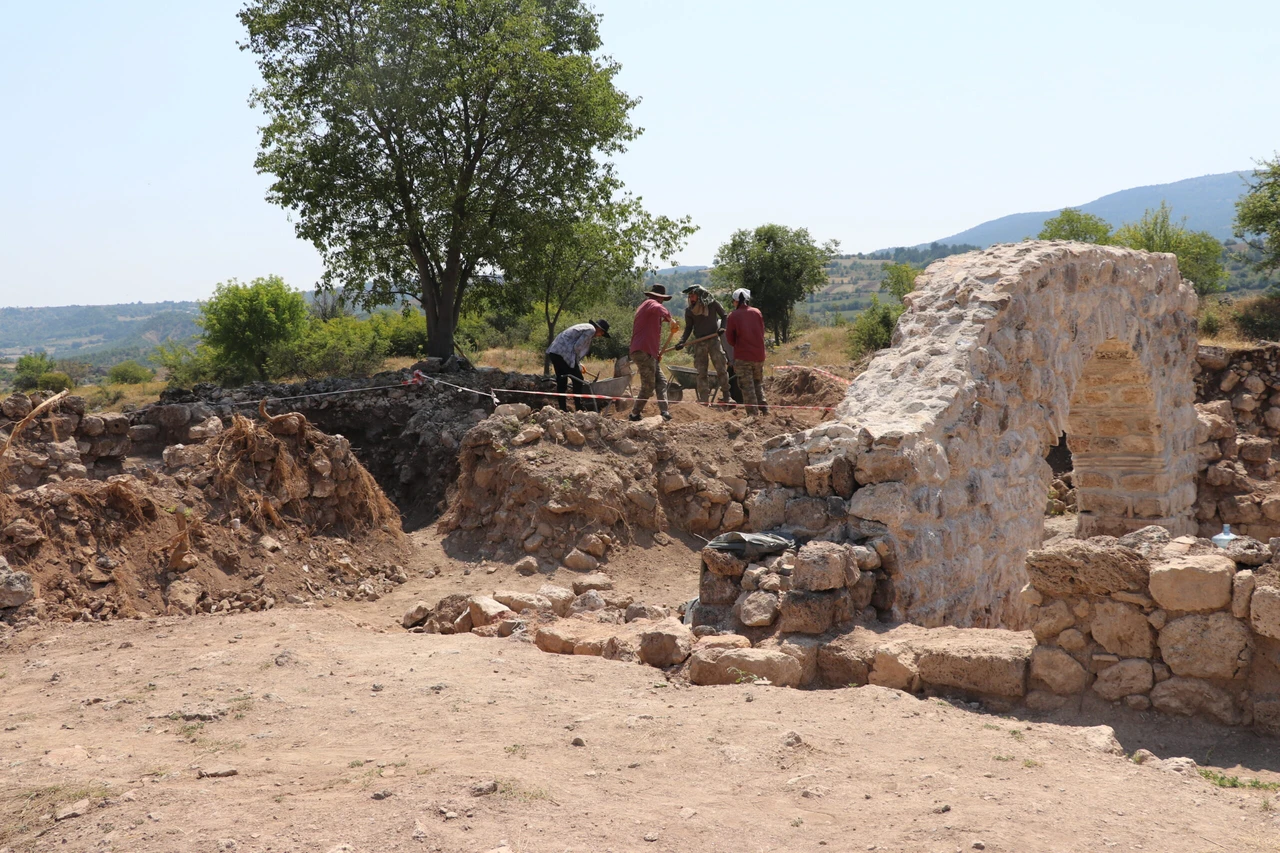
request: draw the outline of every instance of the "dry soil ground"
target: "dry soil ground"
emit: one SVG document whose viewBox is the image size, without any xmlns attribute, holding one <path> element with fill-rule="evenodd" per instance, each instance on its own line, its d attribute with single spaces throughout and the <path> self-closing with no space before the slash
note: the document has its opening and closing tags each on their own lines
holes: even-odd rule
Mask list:
<svg viewBox="0 0 1280 853">
<path fill-rule="evenodd" d="M 488 851 L 506 844 L 513 853 L 624 851 L 969 851 L 1107 851 L 1256 851 L 1280 849 L 1279 795 L 1265 789 L 1228 789 L 1089 749 L 1080 727 L 1111 723 L 1128 751 L 1147 747 L 1161 757 L 1184 755 L 1245 780 L 1279 781 L 1280 744 L 1250 734 L 1148 715 L 1108 712 L 1050 720 L 1005 718 L 878 688 L 802 691 L 747 684 L 701 689 L 669 681 L 656 669 L 593 658 L 547 655 L 521 640 L 406 633 L 395 622 L 411 602 L 461 590 L 534 589 L 548 577 L 520 578 L 510 567 L 461 563 L 446 556 L 432 532 L 416 533 L 411 580 L 377 602 L 339 602 L 329 609 L 285 608 L 259 613 L 92 623 L 57 623 L 21 632 L 0 644 L 0 850 L 27 851 Z M 674 604 L 695 593 L 697 560 L 687 542 L 633 551 L 608 566 L 620 588 L 651 602 Z M 473 785 L 495 781 L 494 793 L 474 795 Z M 434 579 L 421 577 L 429 565 L 444 570 Z M 232 777 L 199 776 L 231 768 Z"/>
</svg>

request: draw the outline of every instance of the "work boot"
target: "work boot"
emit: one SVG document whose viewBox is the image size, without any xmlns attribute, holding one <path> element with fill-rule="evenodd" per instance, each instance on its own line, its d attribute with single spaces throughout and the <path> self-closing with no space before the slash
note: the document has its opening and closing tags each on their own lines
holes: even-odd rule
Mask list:
<svg viewBox="0 0 1280 853">
<path fill-rule="evenodd" d="M 660 414 L 663 420 L 668 421 L 672 420 L 672 414 L 668 411 L 661 411 Z"/>
<path fill-rule="evenodd" d="M 628 420 L 634 422 L 638 422 L 642 420 L 642 416 L 638 413 L 633 412 L 628 416 Z"/>
</svg>

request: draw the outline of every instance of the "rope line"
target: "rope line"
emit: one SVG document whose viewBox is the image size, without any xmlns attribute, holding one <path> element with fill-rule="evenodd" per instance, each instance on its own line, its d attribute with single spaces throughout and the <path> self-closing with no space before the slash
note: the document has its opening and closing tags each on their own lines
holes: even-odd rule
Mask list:
<svg viewBox="0 0 1280 853">
<path fill-rule="evenodd" d="M 282 402 L 410 387 L 419 387 L 428 382 L 491 400 L 495 406 L 501 405 L 497 394 L 511 394 L 558 398 L 562 397 L 603 401 L 634 401 L 636 397 L 589 394 L 581 394 L 519 389 L 492 389 L 488 391 L 477 390 L 438 379 L 415 369 L 412 378 L 397 384 L 364 387 L 281 397 L 264 397 L 272 402 Z M 809 406 L 763 403 L 764 408 L 798 410 L 835 411 L 835 406 Z M 714 406 L 726 409 L 745 408 L 745 404 L 733 402 L 717 402 Z M 695 400 L 669 400 L 668 405 L 703 405 Z M 234 407 L 259 405 L 259 401 L 243 401 L 229 404 Z M 829 373 L 836 379 L 842 378 Z"/>
</svg>

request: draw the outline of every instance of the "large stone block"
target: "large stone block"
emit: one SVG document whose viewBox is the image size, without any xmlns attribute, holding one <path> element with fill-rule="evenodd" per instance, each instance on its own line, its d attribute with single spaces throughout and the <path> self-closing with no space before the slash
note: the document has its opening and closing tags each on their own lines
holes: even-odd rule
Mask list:
<svg viewBox="0 0 1280 853">
<path fill-rule="evenodd" d="M 1025 694 L 1028 665 L 1036 641 L 1030 633 L 988 629 L 939 628 L 930 630 L 919 639 L 911 641 L 913 648 L 919 652 L 917 664 L 921 679 L 929 684 L 1006 697 L 1020 697 Z"/>
<path fill-rule="evenodd" d="M 1166 624 L 1158 635 L 1162 659 L 1176 675 L 1205 678 L 1231 679 L 1241 676 L 1246 672 L 1251 656 L 1250 636 L 1247 627 L 1228 613 L 1219 612 L 1206 615 L 1198 614 L 1181 617 Z"/>
<path fill-rule="evenodd" d="M 786 507 L 789 491 L 781 489 L 763 489 L 753 493 L 744 504 L 747 514 L 750 529 L 758 532 L 776 529 L 785 524 L 786 514 Z"/>
<path fill-rule="evenodd" d="M 824 541 L 812 541 L 801 547 L 795 559 L 792 580 L 793 586 L 799 590 L 819 591 L 839 588 L 844 586 L 846 569 L 850 561 L 850 556 L 845 546 L 837 543 Z"/>
<path fill-rule="evenodd" d="M 799 487 L 805 486 L 805 469 L 809 463 L 806 451 L 800 447 L 779 447 L 765 452 L 761 464 L 761 474 L 768 480 L 784 486 Z"/>
<path fill-rule="evenodd" d="M 779 610 L 779 600 L 776 594 L 760 591 L 742 592 L 734 604 L 734 614 L 743 625 L 750 627 L 765 627 L 772 624 L 777 617 Z"/>
<path fill-rule="evenodd" d="M 849 634 L 842 635 L 819 648 L 817 661 L 819 682 L 824 686 L 834 688 L 863 685 L 868 683 L 870 664 L 875 654 L 874 644 L 866 638 L 875 636 L 863 629 L 856 629 Z"/>
<path fill-rule="evenodd" d="M 1105 545 L 1085 540 L 1068 539 L 1049 548 L 1028 552 L 1026 559 L 1028 576 L 1032 586 L 1046 596 L 1062 598 L 1083 594 L 1105 596 L 1118 591 L 1140 591 L 1146 587 L 1150 565 L 1147 559 L 1134 549 L 1114 544 Z"/>
<path fill-rule="evenodd" d="M 1039 646 L 1032 652 L 1030 670 L 1032 678 L 1045 684 L 1053 693 L 1061 695 L 1071 695 L 1083 691 L 1088 684 L 1089 674 L 1073 657 L 1061 649 Z"/>
<path fill-rule="evenodd" d="M 698 650 L 691 655 L 689 670 L 689 678 L 692 683 L 702 685 L 722 685 L 752 682 L 763 679 L 777 686 L 798 686 L 803 673 L 802 663 L 792 656 L 780 651 L 760 649 L 712 648 Z"/>
<path fill-rule="evenodd" d="M 1061 600 L 1056 600 L 1038 609 L 1032 631 L 1037 640 L 1043 643 L 1048 641 L 1075 624 L 1075 618 L 1067 603 Z"/>
<path fill-rule="evenodd" d="M 834 592 L 810 592 L 793 590 L 784 593 L 781 598 L 778 628 L 783 633 L 794 633 L 820 634 L 831 628 L 834 620 L 837 601 Z"/>
<path fill-rule="evenodd" d="M 1093 689 L 1099 696 L 1109 701 L 1118 701 L 1126 696 L 1146 693 L 1152 688 L 1154 681 L 1153 670 L 1149 661 L 1141 659 L 1128 659 L 1115 664 L 1101 671 L 1094 682 Z"/>
<path fill-rule="evenodd" d="M 1107 651 L 1123 658 L 1150 658 L 1153 651 L 1152 630 L 1148 621 L 1141 611 L 1134 606 L 1111 600 L 1097 601 L 1090 630 L 1093 636 Z"/>
<path fill-rule="evenodd" d="M 731 578 L 703 570 L 700 575 L 699 594 L 699 599 L 702 604 L 717 606 L 731 605 L 735 603 L 741 590 L 738 584 Z"/>
<path fill-rule="evenodd" d="M 1156 603 L 1167 610 L 1192 612 L 1218 610 L 1230 606 L 1235 562 L 1225 555 L 1205 554 L 1183 556 L 1153 567 L 1150 572 L 1149 590 Z"/>
<path fill-rule="evenodd" d="M 639 657 L 641 661 L 652 666 L 663 668 L 682 663 L 690 655 L 695 639 L 691 631 L 676 618 L 670 617 L 649 628 L 642 630 L 639 635 Z"/>
<path fill-rule="evenodd" d="M 1188 716 L 1205 715 L 1227 725 L 1238 725 L 1241 721 L 1241 715 L 1228 693 L 1207 682 L 1187 677 L 1173 677 L 1154 686 L 1150 693 L 1151 702 L 1156 709 L 1164 713 Z"/>
<path fill-rule="evenodd" d="M 1250 607 L 1250 623 L 1254 631 L 1264 636 L 1280 640 L 1280 588 L 1269 585 L 1258 585 L 1251 598 Z"/>
</svg>

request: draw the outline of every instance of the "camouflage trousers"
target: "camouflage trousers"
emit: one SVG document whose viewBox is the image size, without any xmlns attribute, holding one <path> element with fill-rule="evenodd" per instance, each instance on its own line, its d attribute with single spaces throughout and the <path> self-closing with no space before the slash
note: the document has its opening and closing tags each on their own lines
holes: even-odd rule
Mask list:
<svg viewBox="0 0 1280 853">
<path fill-rule="evenodd" d="M 660 368 L 660 361 L 647 353 L 638 351 L 630 353 L 632 362 L 635 366 L 640 378 L 640 390 L 635 401 L 633 412 L 639 414 L 650 396 L 654 394 L 656 389 L 657 402 L 660 412 L 668 411 L 667 392 L 668 381 Z"/>
<path fill-rule="evenodd" d="M 691 349 L 697 374 L 697 398 L 700 403 L 709 402 L 711 385 L 708 373 L 709 364 L 714 367 L 720 391 L 719 401 L 724 402 L 731 401 L 725 355 L 719 339 L 717 337 L 692 344 Z"/>
<path fill-rule="evenodd" d="M 755 362 L 738 359 L 734 361 L 734 367 L 748 415 L 763 414 L 768 412 L 763 390 L 763 372 L 764 362 Z"/>
</svg>

